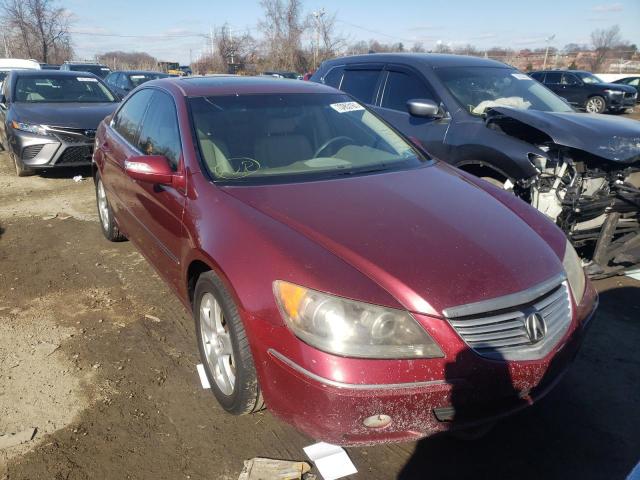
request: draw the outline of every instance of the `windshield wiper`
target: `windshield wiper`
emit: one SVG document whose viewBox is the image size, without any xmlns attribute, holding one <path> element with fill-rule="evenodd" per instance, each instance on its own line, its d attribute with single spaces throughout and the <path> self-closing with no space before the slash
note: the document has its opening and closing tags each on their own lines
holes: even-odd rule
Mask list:
<svg viewBox="0 0 640 480">
<path fill-rule="evenodd" d="M 388 166 L 380 166 L 382 167 L 377 167 L 361 169 L 354 170 L 338 171 L 334 172 L 333 175 L 340 176 L 354 175 L 366 173 L 373 173 L 388 170 Z"/>
</svg>

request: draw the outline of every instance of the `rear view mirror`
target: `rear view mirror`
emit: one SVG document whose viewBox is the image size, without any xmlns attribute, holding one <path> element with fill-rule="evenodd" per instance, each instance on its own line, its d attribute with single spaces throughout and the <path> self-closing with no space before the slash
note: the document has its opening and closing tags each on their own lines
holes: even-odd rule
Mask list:
<svg viewBox="0 0 640 480">
<path fill-rule="evenodd" d="M 443 116 L 441 112 L 438 104 L 432 100 L 428 99 L 412 99 L 407 102 L 407 107 L 408 111 L 411 115 L 416 117 L 433 118 L 440 118 Z"/>
<path fill-rule="evenodd" d="M 154 184 L 169 185 L 173 185 L 176 174 L 171 168 L 166 157 L 159 155 L 141 155 L 129 157 L 125 162 L 125 170 L 128 176 L 136 180 Z"/>
</svg>

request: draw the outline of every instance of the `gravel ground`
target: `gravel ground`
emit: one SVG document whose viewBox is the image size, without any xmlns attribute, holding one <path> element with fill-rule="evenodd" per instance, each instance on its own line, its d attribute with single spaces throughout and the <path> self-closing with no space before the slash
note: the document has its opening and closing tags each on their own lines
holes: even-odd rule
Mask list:
<svg viewBox="0 0 640 480">
<path fill-rule="evenodd" d="M 38 428 L 33 441 L 0 451 L 0 479 L 236 479 L 244 460 L 257 456 L 297 460 L 305 458 L 302 447 L 314 442 L 273 418 L 268 411 L 239 418 L 224 414 L 210 393 L 201 389 L 194 365 L 199 364 L 192 319 L 130 243 L 111 244 L 101 237 L 94 205 L 94 188 L 90 179 L 76 184 L 71 178 L 82 171 L 70 171 L 20 179 L 14 176 L 6 154 L 0 154 L 0 434 Z M 471 443 L 441 436 L 414 443 L 347 449 L 360 473 L 352 478 L 373 479 L 472 478 L 622 479 L 640 458 L 640 395 L 640 283 L 623 276 L 596 283 L 601 295 L 601 306 L 578 360 L 561 383 L 543 402 L 497 425 L 485 438 Z"/>
</svg>

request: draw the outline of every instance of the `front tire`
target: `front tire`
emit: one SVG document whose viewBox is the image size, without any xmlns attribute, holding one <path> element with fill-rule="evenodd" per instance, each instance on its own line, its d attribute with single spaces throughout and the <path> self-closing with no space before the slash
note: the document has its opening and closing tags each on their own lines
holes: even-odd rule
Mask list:
<svg viewBox="0 0 640 480">
<path fill-rule="evenodd" d="M 194 294 L 193 311 L 200 354 L 213 394 L 224 409 L 231 414 L 240 415 L 251 413 L 262 409 L 264 405 L 247 336 L 237 308 L 231 296 L 218 276 L 211 271 L 201 274 L 197 281 Z"/>
<path fill-rule="evenodd" d="M 96 197 L 99 220 L 103 234 L 109 241 L 116 242 L 127 240 L 126 238 L 120 231 L 115 221 L 111 207 L 109 203 L 103 183 L 99 174 L 96 177 Z"/>
<path fill-rule="evenodd" d="M 600 113 L 598 114 L 604 113 L 607 107 L 606 102 L 604 98 L 600 96 L 593 96 L 588 99 L 586 103 L 585 108 L 588 113 Z"/>
</svg>

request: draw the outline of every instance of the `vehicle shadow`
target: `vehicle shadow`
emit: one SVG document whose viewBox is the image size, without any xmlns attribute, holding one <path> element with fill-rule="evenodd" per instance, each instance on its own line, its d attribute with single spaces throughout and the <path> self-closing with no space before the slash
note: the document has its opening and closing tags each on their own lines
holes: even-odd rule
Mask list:
<svg viewBox="0 0 640 480">
<path fill-rule="evenodd" d="M 640 382 L 640 354 L 636 346 L 640 338 L 640 307 L 637 300 L 640 290 L 636 287 L 624 287 L 605 291 L 601 295 L 601 306 L 575 363 L 556 387 L 545 397 L 530 408 L 501 421 L 485 436 L 475 441 L 462 441 L 449 435 L 441 435 L 418 442 L 412 455 L 397 476 L 398 480 L 431 478 L 435 479 L 460 478 L 579 479 L 625 478 L 637 462 L 640 449 L 637 433 L 640 428 L 640 418 L 635 413 L 640 409 L 640 399 L 632 393 Z M 468 398 L 462 391 L 451 399 L 455 407 L 456 398 Z M 501 381 L 507 381 L 507 372 L 498 372 Z M 555 375 L 552 364 L 545 375 Z M 635 307 L 635 316 L 629 311 Z M 446 370 L 454 371 L 452 365 Z"/>
<path fill-rule="evenodd" d="M 45 170 L 41 170 L 36 173 L 42 178 L 59 179 L 72 178 L 76 176 L 80 175 L 85 178 L 92 176 L 92 166 L 84 166 L 80 167 L 76 167 L 54 168 Z"/>
</svg>

